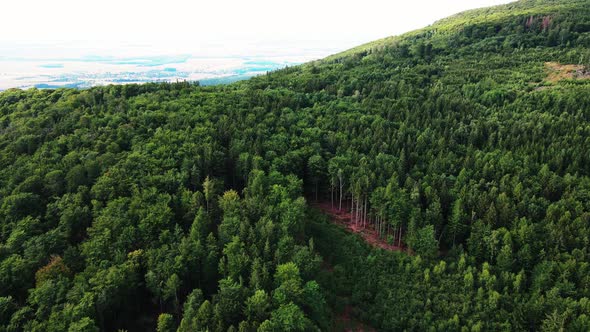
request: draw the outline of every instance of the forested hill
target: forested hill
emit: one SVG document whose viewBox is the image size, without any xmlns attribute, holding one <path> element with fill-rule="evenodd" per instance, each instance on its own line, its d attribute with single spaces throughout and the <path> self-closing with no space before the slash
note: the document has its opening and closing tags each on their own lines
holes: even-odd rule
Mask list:
<svg viewBox="0 0 590 332">
<path fill-rule="evenodd" d="M 524 1 L 459 14 L 403 36 L 384 39 L 331 57 L 226 86 L 203 87 L 186 83 L 109 86 L 80 90 L 10 90 L 0 93 L 0 331 L 238 331 L 292 331 L 341 330 L 358 320 L 377 330 L 456 331 L 513 330 L 590 331 L 590 1 L 541 1 Z M 401 239 L 412 255 L 369 247 L 359 237 L 348 235 L 307 204 L 316 200 L 352 212 L 353 221 L 376 230 L 385 240 Z"/>
</svg>

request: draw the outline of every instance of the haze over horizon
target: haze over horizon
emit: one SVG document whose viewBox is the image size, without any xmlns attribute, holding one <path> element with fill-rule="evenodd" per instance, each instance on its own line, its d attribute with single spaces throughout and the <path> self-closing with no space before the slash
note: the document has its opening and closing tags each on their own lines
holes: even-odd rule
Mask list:
<svg viewBox="0 0 590 332">
<path fill-rule="evenodd" d="M 50 2 L 28 0 L 3 4 L 5 16 L 0 23 L 0 29 L 11 33 L 0 34 L 0 89 L 15 87 L 54 87 L 65 86 L 84 87 L 113 83 L 126 83 L 182 79 L 193 80 L 212 79 L 211 84 L 239 79 L 283 67 L 321 58 L 373 40 L 413 30 L 460 11 L 510 2 L 505 0 L 437 1 L 422 0 L 400 3 L 384 1 L 369 1 L 362 6 L 350 6 L 332 0 L 320 2 L 305 0 L 277 6 L 275 2 L 260 0 L 247 2 L 219 1 L 212 3 L 200 3 L 178 0 L 168 0 L 165 8 L 157 1 L 122 1 L 107 0 L 84 6 L 73 0 L 59 0 Z"/>
</svg>

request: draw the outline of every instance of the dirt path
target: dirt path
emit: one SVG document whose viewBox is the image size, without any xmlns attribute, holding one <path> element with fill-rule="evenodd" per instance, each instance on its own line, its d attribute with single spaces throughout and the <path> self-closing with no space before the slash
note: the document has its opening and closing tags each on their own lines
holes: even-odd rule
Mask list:
<svg viewBox="0 0 590 332">
<path fill-rule="evenodd" d="M 336 320 L 335 331 L 356 332 L 373 332 L 377 330 L 364 324 L 352 318 L 352 312 L 353 308 L 348 304 L 344 309 L 344 310 Z"/>
<path fill-rule="evenodd" d="M 311 203 L 312 206 L 318 208 L 324 213 L 330 216 L 330 220 L 336 224 L 343 226 L 347 231 L 361 235 L 366 242 L 375 247 L 377 247 L 391 251 L 405 251 L 403 246 L 398 246 L 387 243 L 385 239 L 381 239 L 372 227 L 362 227 L 362 225 L 355 225 L 352 221 L 352 215 L 346 208 L 339 211 L 337 207 L 332 208 L 331 203 L 329 202 L 320 202 L 318 203 Z"/>
</svg>

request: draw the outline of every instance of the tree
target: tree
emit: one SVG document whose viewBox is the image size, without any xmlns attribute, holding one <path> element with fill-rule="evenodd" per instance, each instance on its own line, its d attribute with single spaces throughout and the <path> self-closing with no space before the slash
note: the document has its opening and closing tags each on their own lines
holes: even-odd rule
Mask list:
<svg viewBox="0 0 590 332">
<path fill-rule="evenodd" d="M 324 160 L 321 156 L 316 154 L 309 158 L 307 164 L 308 172 L 310 179 L 314 186 L 315 200 L 318 201 L 319 185 L 321 180 L 324 178 L 325 174 L 326 164 Z"/>
<path fill-rule="evenodd" d="M 223 251 L 223 253 L 227 259 L 227 265 L 226 276 L 234 280 L 240 280 L 248 269 L 250 263 L 250 259 L 246 253 L 245 247 L 244 245 L 238 236 L 234 236 L 231 242 L 226 245 Z"/>
<path fill-rule="evenodd" d="M 210 212 L 210 203 L 217 194 L 217 185 L 218 187 L 216 180 L 212 179 L 208 176 L 207 176 L 204 181 L 202 187 L 203 185 L 203 191 L 205 198 L 206 202 L 207 212 Z"/>
<path fill-rule="evenodd" d="M 208 325 L 208 320 L 211 314 L 210 315 L 211 310 L 209 301 L 209 311 L 208 315 L 200 323 L 204 325 L 198 325 L 197 319 L 199 311 L 203 301 L 203 295 L 201 289 L 195 289 L 188 295 L 183 307 L 183 312 L 182 319 L 178 328 L 178 332 L 186 332 L 193 331 L 197 330 L 199 326 L 203 327 Z"/>
<path fill-rule="evenodd" d="M 64 264 L 63 259 L 59 256 L 52 256 L 49 263 L 45 266 L 38 270 L 35 274 L 36 283 L 37 287 L 46 281 L 56 278 L 60 276 L 68 277 L 71 273 L 69 268 Z"/>
<path fill-rule="evenodd" d="M 0 297 L 0 321 L 3 322 L 8 322 L 13 314 L 16 308 L 16 303 L 14 303 L 14 299 L 10 296 L 6 296 L 8 297 Z"/>
<path fill-rule="evenodd" d="M 229 326 L 231 322 L 240 321 L 238 320 L 243 311 L 242 306 L 244 299 L 244 293 L 241 285 L 229 278 L 226 278 L 219 281 L 219 290 L 217 300 L 215 307 L 215 315 L 219 317 L 220 323 L 224 326 Z"/>
<path fill-rule="evenodd" d="M 49 193 L 54 195 L 59 196 L 63 194 L 65 190 L 65 178 L 64 174 L 62 170 L 53 170 L 55 171 L 48 172 L 45 176 L 44 180 L 46 189 Z"/>
<path fill-rule="evenodd" d="M 76 165 L 71 168 L 65 176 L 65 180 L 67 184 L 67 190 L 70 192 L 75 192 L 79 186 L 87 185 L 87 177 L 85 168 L 81 165 Z"/>
<path fill-rule="evenodd" d="M 300 276 L 298 267 L 292 262 L 286 263 L 278 266 L 274 278 L 276 288 L 273 294 L 273 298 L 279 303 L 286 304 L 292 301 L 296 302 L 300 301 L 303 293 L 302 286 L 302 280 Z"/>
<path fill-rule="evenodd" d="M 205 330 L 209 329 L 213 327 L 213 308 L 211 304 L 207 299 L 201 305 L 198 310 L 196 317 L 196 326 L 197 330 Z"/>
<path fill-rule="evenodd" d="M 256 290 L 254 294 L 246 300 L 245 307 L 245 314 L 249 321 L 254 322 L 263 322 L 269 315 L 269 311 L 271 306 L 271 302 L 269 297 L 264 290 Z"/>
<path fill-rule="evenodd" d="M 434 227 L 431 224 L 419 229 L 419 230 L 408 239 L 408 243 L 411 248 L 418 254 L 424 257 L 428 258 L 432 258 L 436 255 L 438 247 L 438 243 L 435 237 Z"/>
<path fill-rule="evenodd" d="M 173 273 L 166 281 L 163 297 L 165 300 L 169 299 L 173 299 L 173 306 L 176 311 L 179 307 L 179 298 L 178 293 L 180 289 L 182 282 L 176 273 Z"/>
<path fill-rule="evenodd" d="M 88 317 L 84 317 L 79 320 L 75 322 L 70 325 L 68 331 L 71 332 L 96 332 L 100 330 L 96 327 L 96 326 L 93 320 Z"/>
<path fill-rule="evenodd" d="M 291 303 L 280 305 L 278 309 L 272 312 L 271 323 L 275 330 L 284 331 L 305 331 L 308 324 L 307 320 L 302 310 L 298 306 L 291 302 Z"/>
<path fill-rule="evenodd" d="M 220 205 L 223 212 L 223 219 L 219 226 L 219 237 L 222 244 L 226 244 L 231 240 L 233 236 L 238 235 L 242 212 L 241 202 L 237 192 L 232 190 L 225 192 L 220 201 Z"/>
<path fill-rule="evenodd" d="M 303 288 L 303 306 L 306 312 L 308 312 L 311 319 L 318 324 L 321 329 L 324 330 L 328 328 L 328 318 L 327 305 L 323 294 L 320 285 L 314 280 L 306 282 Z"/>
<path fill-rule="evenodd" d="M 304 228 L 305 209 L 306 203 L 304 199 L 301 197 L 295 200 L 287 199 L 282 201 L 279 205 L 279 210 L 282 211 L 280 217 L 280 224 L 283 230 L 284 234 L 290 234 L 296 236 L 301 236 L 303 232 Z"/>
<path fill-rule="evenodd" d="M 342 208 L 342 201 L 344 197 L 344 189 L 346 184 L 345 182 L 347 175 L 345 172 L 347 166 L 350 165 L 350 159 L 344 156 L 337 156 L 331 159 L 330 159 L 328 168 L 330 173 L 333 178 L 337 179 L 338 185 L 338 198 L 339 202 L 338 206 L 340 211 Z"/>
<path fill-rule="evenodd" d="M 159 315 L 157 323 L 157 332 L 174 332 L 175 328 L 174 319 L 172 315 L 165 313 L 163 313 Z"/>
<path fill-rule="evenodd" d="M 459 236 L 459 242 L 462 242 L 462 238 L 466 225 L 469 220 L 469 217 L 465 211 L 463 200 L 459 198 L 453 204 L 452 212 L 451 217 L 449 221 L 448 227 L 449 229 L 448 233 L 452 240 L 451 241 L 452 245 L 454 246 Z"/>
</svg>

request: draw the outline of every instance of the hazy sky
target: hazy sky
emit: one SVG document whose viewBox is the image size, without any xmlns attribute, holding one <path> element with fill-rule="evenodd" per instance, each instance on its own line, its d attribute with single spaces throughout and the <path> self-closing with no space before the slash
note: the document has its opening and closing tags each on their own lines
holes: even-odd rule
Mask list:
<svg viewBox="0 0 590 332">
<path fill-rule="evenodd" d="M 103 46 L 113 42 L 140 42 L 158 45 L 182 45 L 188 42 L 225 41 L 238 40 L 252 42 L 282 41 L 292 42 L 303 41 L 339 45 L 351 45 L 405 32 L 425 26 L 440 18 L 468 9 L 510 2 L 505 0 L 359 0 L 355 1 L 339 0 L 243 0 L 239 1 L 219 0 L 158 0 L 6 0 L 0 7 L 2 14 L 0 21 L 0 42 L 46 43 L 53 41 L 101 41 Z"/>
<path fill-rule="evenodd" d="M 168 80 L 199 80 L 259 74 L 263 71 L 322 58 L 376 39 L 399 34 L 426 26 L 437 20 L 465 10 L 511 2 L 508 0 L 211 0 L 0 0 L 0 90 L 13 87 L 52 86 L 72 86 L 84 87 L 114 83 Z"/>
</svg>

